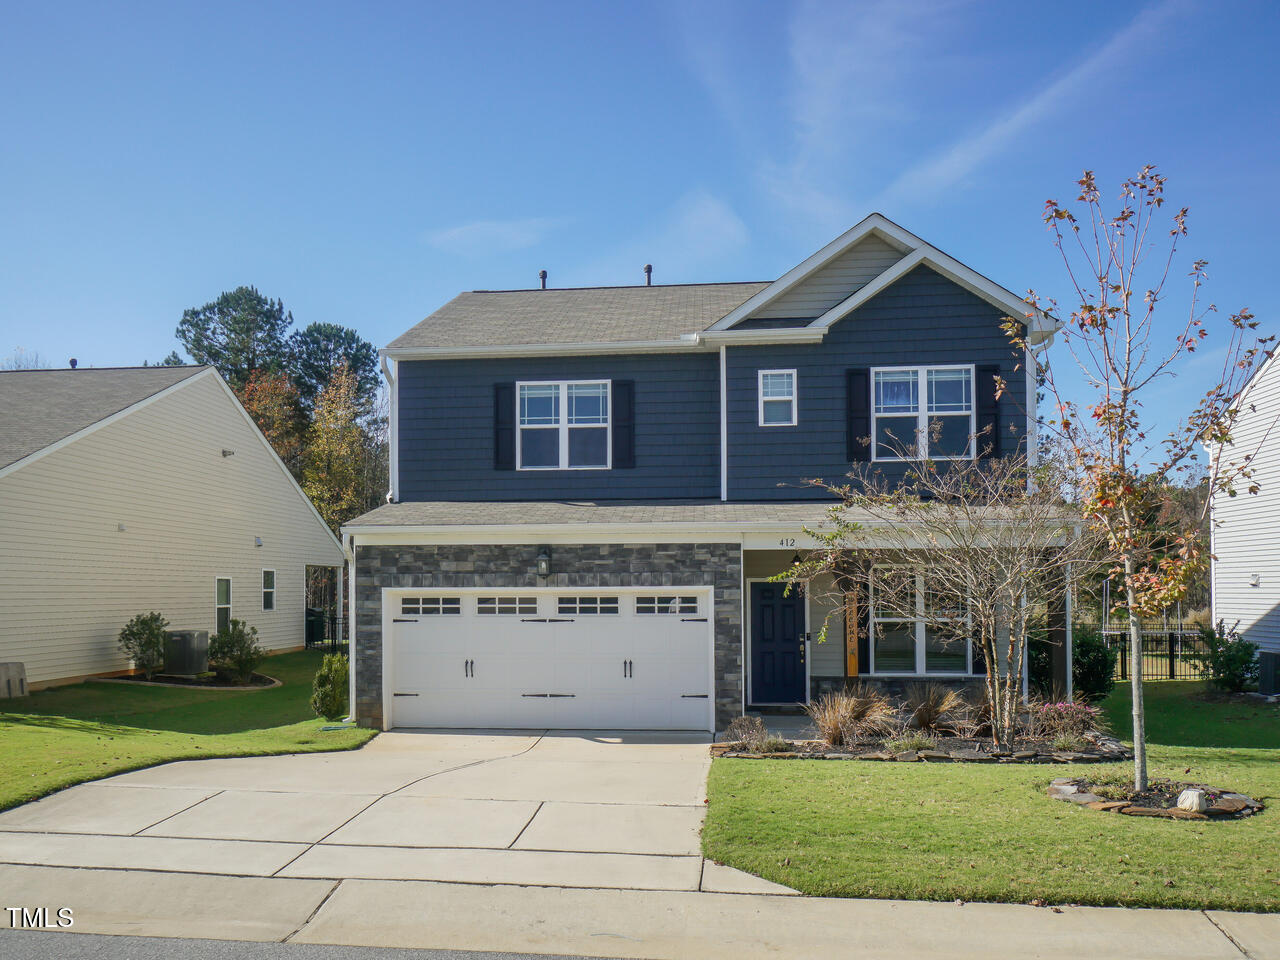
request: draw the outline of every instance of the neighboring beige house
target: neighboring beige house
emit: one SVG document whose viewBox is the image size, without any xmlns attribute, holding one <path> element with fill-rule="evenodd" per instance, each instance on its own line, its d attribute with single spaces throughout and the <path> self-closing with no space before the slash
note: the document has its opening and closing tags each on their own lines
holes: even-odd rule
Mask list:
<svg viewBox="0 0 1280 960">
<path fill-rule="evenodd" d="M 117 647 L 118 630 L 136 613 L 157 610 L 176 629 L 208 629 L 233 616 L 257 628 L 261 644 L 271 652 L 303 647 L 306 567 L 342 568 L 343 556 L 338 541 L 213 367 L 141 367 L 0 372 L 0 661 L 23 661 L 29 683 L 35 686 L 130 669 Z"/>
</svg>

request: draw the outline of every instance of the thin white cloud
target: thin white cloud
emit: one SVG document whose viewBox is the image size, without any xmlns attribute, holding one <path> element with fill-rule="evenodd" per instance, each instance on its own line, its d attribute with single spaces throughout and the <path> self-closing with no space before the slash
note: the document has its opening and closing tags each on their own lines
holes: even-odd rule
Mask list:
<svg viewBox="0 0 1280 960">
<path fill-rule="evenodd" d="M 562 222 L 555 218 L 526 218 L 503 220 L 478 220 L 468 223 L 434 230 L 427 233 L 424 238 L 428 244 L 443 252 L 461 255 L 487 255 L 529 248 L 541 242 L 550 231 Z"/>
<path fill-rule="evenodd" d="M 735 257 L 748 243 L 750 233 L 745 223 L 727 202 L 704 189 L 695 189 L 685 194 L 646 228 L 640 228 L 635 237 L 597 259 L 572 269 L 563 282 L 588 285 L 615 283 L 634 284 L 644 283 L 643 264 L 654 265 L 654 283 L 688 282 L 723 278 L 724 271 L 730 269 Z"/>
<path fill-rule="evenodd" d="M 949 145 L 931 158 L 911 167 L 893 181 L 879 197 L 887 205 L 907 197 L 917 198 L 938 193 L 953 185 L 1007 149 L 1038 123 L 1043 123 L 1065 104 L 1085 90 L 1106 82 L 1114 75 L 1115 64 L 1131 61 L 1133 55 L 1143 44 L 1150 45 L 1153 35 L 1185 4 L 1180 0 L 1165 0 L 1139 12 L 1127 25 L 1070 70 L 1021 103 L 1015 105 L 982 128 Z"/>
</svg>

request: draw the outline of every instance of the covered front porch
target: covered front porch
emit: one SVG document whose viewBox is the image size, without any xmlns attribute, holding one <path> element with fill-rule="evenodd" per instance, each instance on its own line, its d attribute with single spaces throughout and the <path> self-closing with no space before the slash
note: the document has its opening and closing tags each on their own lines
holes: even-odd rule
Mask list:
<svg viewBox="0 0 1280 960">
<path fill-rule="evenodd" d="M 979 645 L 969 641 L 946 641 L 934 636 L 923 618 L 908 619 L 876 602 L 876 593 L 883 581 L 877 575 L 876 554 L 870 550 L 858 561 L 859 574 L 837 585 L 832 576 L 816 581 L 805 589 L 771 579 L 809 555 L 807 550 L 790 545 L 778 548 L 743 549 L 743 626 L 746 711 L 791 707 L 809 702 L 826 691 L 846 689 L 853 682 L 872 683 L 899 697 L 909 683 L 925 681 L 965 687 L 981 685 L 987 672 Z M 1053 689 L 1066 698 L 1071 698 L 1071 613 L 1069 596 L 1047 610 L 1047 643 L 1052 665 Z M 927 572 L 921 572 L 909 588 L 915 590 L 922 606 L 928 589 Z M 1024 695 L 1030 691 L 1024 657 Z"/>
</svg>

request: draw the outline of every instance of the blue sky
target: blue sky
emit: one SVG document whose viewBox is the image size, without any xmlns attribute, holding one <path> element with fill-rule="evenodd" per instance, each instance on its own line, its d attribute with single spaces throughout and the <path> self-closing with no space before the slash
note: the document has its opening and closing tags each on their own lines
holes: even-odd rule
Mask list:
<svg viewBox="0 0 1280 960">
<path fill-rule="evenodd" d="M 1210 297 L 1225 308 L 1249 307 L 1274 329 L 1276 241 L 1265 220 L 1276 200 L 1279 9 L 1275 4 L 1173 0 L 1148 4 L 987 2 L 744 3 L 9 4 L 0 46 L 0 354 L 22 346 L 61 366 L 70 355 L 97 366 L 155 361 L 171 350 L 180 313 L 242 283 L 284 300 L 300 325 L 322 320 L 353 326 L 379 347 L 463 289 L 535 286 L 542 267 L 555 285 L 636 283 L 649 261 L 657 283 L 774 278 L 875 209 L 1014 290 L 1063 294 L 1063 273 L 1039 216 L 1046 197 L 1067 197 L 1082 168 L 1095 167 L 1110 190 L 1146 161 L 1169 175 L 1171 200 L 1192 207 L 1190 252 L 1210 260 Z"/>
</svg>

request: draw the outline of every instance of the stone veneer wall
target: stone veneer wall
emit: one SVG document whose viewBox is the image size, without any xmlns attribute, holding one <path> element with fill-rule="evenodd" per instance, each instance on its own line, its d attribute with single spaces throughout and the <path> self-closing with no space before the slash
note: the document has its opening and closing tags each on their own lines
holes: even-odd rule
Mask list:
<svg viewBox="0 0 1280 960">
<path fill-rule="evenodd" d="M 536 576 L 537 545 L 406 545 L 362 546 L 356 547 L 356 717 L 361 726 L 382 727 L 382 589 L 581 587 L 648 587 L 709 585 L 714 588 L 716 726 L 721 729 L 742 712 L 743 677 L 742 646 L 741 548 L 736 544 L 603 544 L 551 546 L 553 574 L 545 578 Z"/>
</svg>

